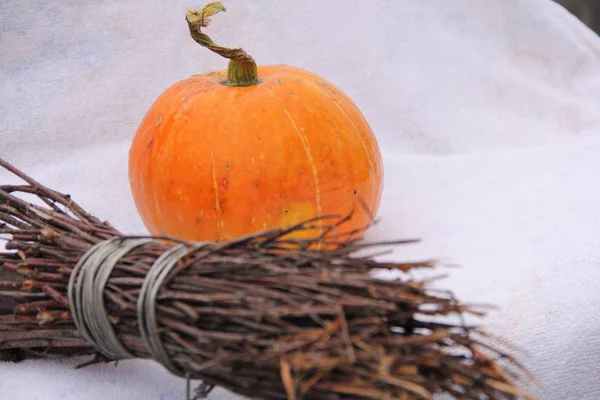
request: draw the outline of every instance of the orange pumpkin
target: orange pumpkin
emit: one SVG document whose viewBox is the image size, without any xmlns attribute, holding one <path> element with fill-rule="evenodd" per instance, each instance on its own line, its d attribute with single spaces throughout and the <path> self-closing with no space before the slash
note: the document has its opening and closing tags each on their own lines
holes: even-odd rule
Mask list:
<svg viewBox="0 0 600 400">
<path fill-rule="evenodd" d="M 200 44 L 231 60 L 228 70 L 193 76 L 175 83 L 159 96 L 143 119 L 134 137 L 129 153 L 129 178 L 134 201 L 141 218 L 152 235 L 164 234 L 187 240 L 222 241 L 270 228 L 286 227 L 311 218 L 333 214 L 343 216 L 354 210 L 351 220 L 344 224 L 344 231 L 368 226 L 377 211 L 382 193 L 382 161 L 376 138 L 362 113 L 343 91 L 321 77 L 303 69 L 282 65 L 257 67 L 252 58 L 241 49 L 227 49 L 217 45 L 199 29 L 208 25 L 208 17 L 225 9 L 220 3 L 211 3 L 200 11 L 188 11 L 186 16 L 192 37 Z"/>
</svg>

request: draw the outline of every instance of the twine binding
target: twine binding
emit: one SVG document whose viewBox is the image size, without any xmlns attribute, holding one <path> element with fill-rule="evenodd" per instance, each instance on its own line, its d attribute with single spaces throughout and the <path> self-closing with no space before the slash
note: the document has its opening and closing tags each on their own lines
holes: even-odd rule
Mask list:
<svg viewBox="0 0 600 400">
<path fill-rule="evenodd" d="M 113 328 L 105 306 L 103 293 L 114 267 L 128 253 L 137 247 L 153 242 L 151 239 L 120 238 L 116 237 L 98 243 L 85 253 L 75 267 L 69 279 L 68 290 L 69 303 L 74 322 L 82 336 L 102 354 L 113 360 L 136 358 L 122 345 Z M 186 255 L 203 247 L 206 243 L 197 243 L 193 245 L 180 244 L 173 247 L 161 255 L 150 268 L 141 287 L 137 305 L 137 313 L 138 327 L 144 344 L 152 359 L 158 362 L 174 375 L 188 379 L 189 375 L 176 367 L 167 352 L 161 339 L 156 314 L 156 301 L 158 293 L 166 278 Z"/>
<path fill-rule="evenodd" d="M 149 270 L 141 288 L 137 304 L 137 310 L 138 326 L 142 338 L 153 359 L 161 364 L 174 375 L 187 378 L 187 374 L 176 367 L 169 356 L 160 337 L 156 315 L 156 299 L 159 291 L 166 278 L 181 259 L 191 252 L 204 246 L 204 243 L 198 243 L 191 247 L 184 244 L 180 244 L 173 247 L 164 253 L 157 259 Z"/>
<path fill-rule="evenodd" d="M 135 239 L 119 240 L 119 238 L 113 238 L 98 243 L 85 253 L 75 267 L 70 276 L 67 293 L 71 312 L 75 325 L 84 338 L 101 353 L 111 359 L 126 359 L 134 357 L 122 344 L 114 331 L 104 304 L 104 290 L 111 274 L 118 261 L 126 254 L 135 248 L 152 241 L 148 239 Z"/>
</svg>

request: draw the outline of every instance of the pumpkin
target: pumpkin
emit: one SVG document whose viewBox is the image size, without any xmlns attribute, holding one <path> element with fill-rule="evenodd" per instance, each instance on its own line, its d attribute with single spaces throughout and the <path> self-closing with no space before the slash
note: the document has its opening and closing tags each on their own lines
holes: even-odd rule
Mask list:
<svg viewBox="0 0 600 400">
<path fill-rule="evenodd" d="M 197 11 L 187 11 L 186 18 L 192 38 L 201 45 L 231 60 L 227 70 L 192 76 L 175 83 L 158 97 L 142 120 L 131 144 L 129 155 L 129 179 L 135 205 L 142 220 L 151 234 L 198 241 L 223 241 L 271 228 L 285 228 L 316 217 L 315 229 L 323 231 L 326 222 L 318 218 L 329 215 L 352 216 L 344 225 L 344 231 L 360 230 L 348 238 L 362 235 L 378 209 L 382 192 L 382 161 L 375 135 L 360 110 L 342 90 L 320 76 L 303 69 L 286 65 L 258 66 L 243 49 L 229 49 L 217 45 L 200 29 L 207 26 L 211 16 L 226 9 L 216 1 Z"/>
</svg>

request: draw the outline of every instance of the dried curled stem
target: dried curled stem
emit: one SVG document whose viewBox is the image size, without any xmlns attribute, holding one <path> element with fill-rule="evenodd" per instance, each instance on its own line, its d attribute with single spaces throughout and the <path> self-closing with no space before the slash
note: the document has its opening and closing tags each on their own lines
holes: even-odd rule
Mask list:
<svg viewBox="0 0 600 400">
<path fill-rule="evenodd" d="M 446 394 L 456 399 L 533 399 L 516 385 L 528 373 L 517 360 L 482 329 L 466 325 L 459 316 L 481 312 L 458 302 L 450 292 L 428 289 L 428 282 L 405 277 L 392 280 L 376 279 L 372 273 L 383 269 L 409 272 L 419 268 L 435 268 L 434 262 L 385 263 L 357 253 L 377 244 L 354 241 L 330 242 L 326 249 L 316 250 L 311 246 L 316 238 L 290 239 L 287 231 L 274 229 L 224 243 L 211 243 L 200 251 L 189 254 L 168 278 L 158 293 L 157 314 L 162 340 L 173 363 L 196 379 L 257 399 L 430 399 L 437 394 Z M 8 236 L 6 251 L 0 252 L 0 270 L 11 275 L 0 279 L 0 356 L 13 360 L 34 357 L 93 355 L 92 363 L 104 360 L 78 332 L 68 309 L 67 286 L 73 267 L 93 245 L 111 237 L 125 237 L 109 225 L 86 212 L 68 196 L 41 185 L 0 158 L 0 165 L 26 181 L 27 185 L 0 185 L 0 233 Z M 164 237 L 132 250 L 119 261 L 105 288 L 105 304 L 120 342 L 138 358 L 149 358 L 137 324 L 136 305 L 145 276 L 156 259 L 177 243 Z M 294 226 L 291 231 L 312 229 L 313 220 Z M 36 195 L 36 205 L 23 200 L 19 194 Z M 335 230 L 344 219 L 328 225 Z"/>
<path fill-rule="evenodd" d="M 211 20 L 210 17 L 226 9 L 221 2 L 213 2 L 206 5 L 201 10 L 188 10 L 186 13 L 186 18 L 191 36 L 197 43 L 221 56 L 230 60 L 228 68 L 228 79 L 226 84 L 230 86 L 250 86 L 259 83 L 257 71 L 257 66 L 255 60 L 241 48 L 227 48 L 216 44 L 209 36 L 202 32 L 201 28 L 208 26 Z"/>
</svg>

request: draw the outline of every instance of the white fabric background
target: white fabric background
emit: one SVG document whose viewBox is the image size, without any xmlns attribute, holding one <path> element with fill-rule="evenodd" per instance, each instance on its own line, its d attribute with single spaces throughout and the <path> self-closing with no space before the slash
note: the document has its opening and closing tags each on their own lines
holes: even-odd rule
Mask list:
<svg viewBox="0 0 600 400">
<path fill-rule="evenodd" d="M 362 109 L 379 137 L 385 163 L 385 188 L 379 216 L 382 221 L 368 233 L 369 239 L 423 238 L 423 243 L 395 252 L 395 258 L 440 257 L 462 266 L 440 285 L 455 291 L 463 301 L 495 304 L 500 308 L 485 322 L 527 351 L 525 360 L 545 386 L 539 398 L 554 400 L 600 400 L 600 132 L 600 39 L 551 0 L 259 0 L 227 0 L 228 12 L 216 16 L 208 32 L 219 44 L 244 47 L 261 64 L 286 63 L 313 70 L 343 88 Z M 154 99 L 169 85 L 192 74 L 225 68 L 226 61 L 198 46 L 189 38 L 184 18 L 186 8 L 200 8 L 204 2 L 147 0 L 45 1 L 0 0 L 0 155 L 49 186 L 70 193 L 85 207 L 126 232 L 145 232 L 131 200 L 127 180 L 127 150 L 138 123 Z M 0 364 L 0 399 L 58 399 L 165 400 L 184 399 L 184 384 L 154 363 L 134 361 L 73 371 L 73 361 Z M 234 398 L 221 389 L 212 395 L 214 400 Z M 13 181 L 2 172 L 1 182 Z"/>
</svg>

